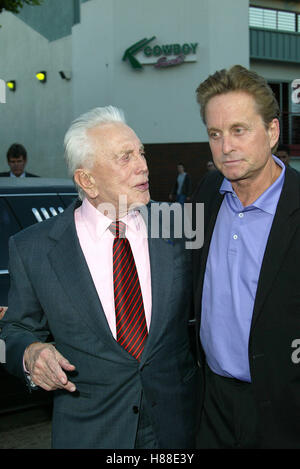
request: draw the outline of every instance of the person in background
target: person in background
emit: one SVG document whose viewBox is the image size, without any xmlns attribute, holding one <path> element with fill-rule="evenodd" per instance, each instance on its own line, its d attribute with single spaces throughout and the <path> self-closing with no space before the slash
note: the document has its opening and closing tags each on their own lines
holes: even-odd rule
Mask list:
<svg viewBox="0 0 300 469">
<path fill-rule="evenodd" d="M 183 164 L 182 163 L 178 163 L 177 168 L 178 173 L 175 184 L 174 184 L 172 192 L 169 196 L 170 201 L 171 200 L 175 200 L 183 205 L 185 202 L 190 200 L 191 192 L 191 179 L 189 174 L 185 172 L 185 169 Z"/>
<path fill-rule="evenodd" d="M 279 144 L 275 153 L 278 158 L 286 165 L 284 166 L 289 166 L 290 158 L 290 151 L 288 146 L 286 145 L 280 144 L 280 146 Z"/>
<path fill-rule="evenodd" d="M 10 171 L 6 172 L 1 172 L 0 177 L 39 177 L 34 174 L 25 171 L 25 167 L 27 162 L 27 152 L 24 146 L 18 143 L 13 143 L 9 148 L 7 152 L 7 161 L 9 168 L 10 166 Z"/>
<path fill-rule="evenodd" d="M 206 374 L 204 404 L 198 442 L 198 448 L 300 448 L 300 369 L 298 356 L 294 349 L 299 344 L 300 326 L 300 285 L 299 276 L 300 254 L 300 173 L 286 166 L 274 154 L 280 134 L 279 121 L 279 107 L 274 95 L 264 78 L 237 64 L 228 70 L 221 70 L 208 77 L 197 89 L 197 99 L 200 105 L 202 119 L 206 126 L 214 164 L 219 171 L 208 172 L 200 184 L 194 196 L 194 203 L 204 203 L 205 229 L 204 244 L 202 250 L 193 250 L 194 302 L 198 328 L 199 361 L 205 366 Z"/>
<path fill-rule="evenodd" d="M 207 169 L 207 171 L 212 171 L 216 170 L 216 168 L 213 162 L 214 161 L 209 160 L 207 163 L 206 167 Z"/>
</svg>

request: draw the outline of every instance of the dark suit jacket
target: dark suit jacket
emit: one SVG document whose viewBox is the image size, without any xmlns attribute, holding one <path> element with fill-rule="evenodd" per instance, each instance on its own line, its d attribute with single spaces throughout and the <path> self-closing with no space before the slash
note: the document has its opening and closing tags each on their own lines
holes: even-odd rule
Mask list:
<svg viewBox="0 0 300 469">
<path fill-rule="evenodd" d="M 188 198 L 191 194 L 192 186 L 191 182 L 191 178 L 189 174 L 187 173 L 186 173 L 182 186 L 180 195 L 181 194 L 186 195 Z M 172 192 L 173 196 L 176 196 L 177 194 L 178 182 L 176 177 L 176 181 L 173 187 Z"/>
<path fill-rule="evenodd" d="M 2 172 L 0 173 L 0 177 L 10 177 L 10 173 L 9 171 L 7 172 Z M 40 177 L 38 176 L 28 172 L 25 172 L 25 177 Z"/>
<path fill-rule="evenodd" d="M 191 352 L 188 329 L 188 319 L 191 295 L 191 265 L 181 240 L 149 239 L 152 289 L 152 315 L 148 339 L 140 362 L 135 361 L 113 338 L 77 237 L 74 219 L 74 203 L 64 213 L 26 229 L 10 239 L 10 262 L 11 288 L 8 301 L 9 309 L 1 324 L 2 330 L 1 337 L 6 343 L 7 371 L 23 378 L 22 358 L 26 346 L 35 341 L 45 341 L 51 332 L 58 350 L 77 368 L 71 379 L 76 385 L 79 392 L 71 393 L 60 390 L 54 391 L 53 432 L 53 447 L 60 448 L 134 448 L 139 414 L 134 411 L 140 405 L 141 391 L 143 391 L 147 408 L 160 448 L 195 448 L 197 400 L 201 393 L 199 382 L 199 369 Z"/>
<path fill-rule="evenodd" d="M 293 341 L 300 338 L 300 177 L 297 171 L 287 168 L 283 187 L 268 240 L 259 278 L 251 326 L 248 352 L 251 376 L 258 414 L 260 439 L 263 448 L 300 448 L 300 364 L 291 358 L 295 350 L 292 346 Z M 223 179 L 219 171 L 208 174 L 203 180 L 195 194 L 195 202 L 205 202 L 205 241 L 201 252 L 193 251 L 194 299 L 198 325 L 198 338 L 201 315 L 201 301 L 203 282 L 209 247 L 216 219 L 223 197 L 218 190 Z M 203 360 L 201 348 L 199 343 L 199 357 Z M 218 288 L 218 279 L 215 279 L 215 288 Z"/>
</svg>

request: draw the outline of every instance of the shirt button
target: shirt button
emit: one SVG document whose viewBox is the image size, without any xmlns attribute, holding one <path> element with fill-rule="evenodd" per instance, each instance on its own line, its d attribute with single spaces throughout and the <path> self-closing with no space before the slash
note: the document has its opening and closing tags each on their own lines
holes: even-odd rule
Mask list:
<svg viewBox="0 0 300 469">
<path fill-rule="evenodd" d="M 242 218 L 244 217 L 244 214 L 243 213 L 239 213 L 239 217 Z"/>
<path fill-rule="evenodd" d="M 134 414 L 140 413 L 139 412 L 139 408 L 137 406 L 133 406 L 133 408 L 132 409 Z"/>
<path fill-rule="evenodd" d="M 233 239 L 236 240 L 238 239 L 238 235 L 234 234 L 236 235 L 233 235 Z"/>
</svg>

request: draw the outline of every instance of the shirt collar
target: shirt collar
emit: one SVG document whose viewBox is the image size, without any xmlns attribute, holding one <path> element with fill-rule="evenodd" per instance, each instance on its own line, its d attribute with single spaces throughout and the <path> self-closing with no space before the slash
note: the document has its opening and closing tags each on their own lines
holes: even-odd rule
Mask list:
<svg viewBox="0 0 300 469">
<path fill-rule="evenodd" d="M 276 211 L 277 205 L 281 192 L 284 180 L 285 174 L 285 166 L 283 162 L 278 158 L 274 155 L 272 155 L 274 160 L 282 169 L 282 170 L 279 176 L 272 185 L 267 188 L 249 207 L 255 207 L 260 209 L 272 215 L 274 215 Z M 237 197 L 230 181 L 225 178 L 224 179 L 219 190 L 221 194 L 227 194 L 231 193 L 233 196 Z"/>
<path fill-rule="evenodd" d="M 17 176 L 14 175 L 16 174 L 13 174 L 10 170 L 10 177 L 17 178 Z M 23 172 L 19 177 L 21 178 L 25 177 L 25 172 Z"/>
<path fill-rule="evenodd" d="M 90 203 L 86 197 L 82 203 L 80 209 L 82 218 L 90 234 L 94 239 L 98 239 L 104 236 L 113 237 L 112 233 L 110 232 L 109 227 L 113 220 L 107 217 Z M 146 227 L 142 217 L 138 210 L 132 210 L 119 220 L 122 221 L 126 224 L 126 233 L 139 235 L 140 233 L 144 233 L 146 231 Z"/>
</svg>

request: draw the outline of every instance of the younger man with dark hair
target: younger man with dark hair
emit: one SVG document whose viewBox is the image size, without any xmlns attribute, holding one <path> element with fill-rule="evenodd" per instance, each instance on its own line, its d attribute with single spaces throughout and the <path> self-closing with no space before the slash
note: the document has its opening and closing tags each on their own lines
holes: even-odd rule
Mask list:
<svg viewBox="0 0 300 469">
<path fill-rule="evenodd" d="M 7 161 L 11 171 L 0 173 L 0 177 L 39 177 L 24 170 L 27 162 L 27 153 L 25 148 L 22 144 L 15 143 L 10 146 L 7 152 Z"/>
</svg>

